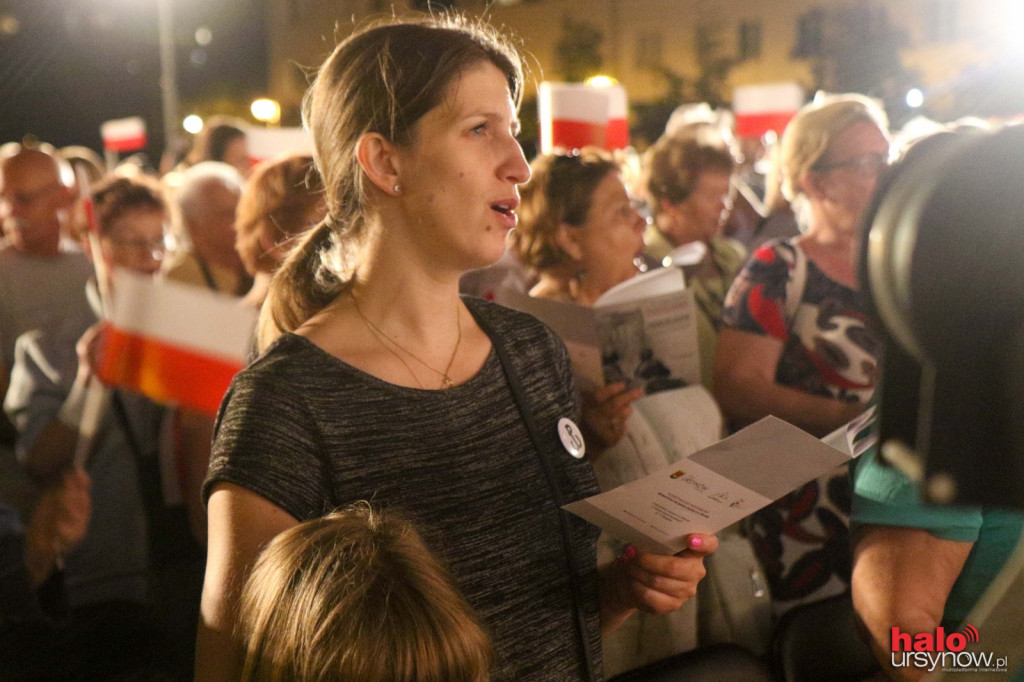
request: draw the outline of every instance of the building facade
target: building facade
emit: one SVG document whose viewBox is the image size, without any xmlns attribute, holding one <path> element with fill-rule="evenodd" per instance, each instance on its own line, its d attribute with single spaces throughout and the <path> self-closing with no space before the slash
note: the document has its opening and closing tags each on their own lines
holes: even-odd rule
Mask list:
<svg viewBox="0 0 1024 682">
<path fill-rule="evenodd" d="M 901 96 L 912 86 L 923 90 L 930 113 L 938 119 L 956 113 L 952 95 L 961 79 L 1017 48 L 1018 38 L 1007 31 L 1023 24 L 1024 10 L 1018 0 L 660 0 L 450 0 L 444 4 L 471 14 L 481 14 L 518 37 L 531 65 L 533 80 L 566 80 L 568 53 L 593 52 L 601 72 L 624 83 L 632 104 L 668 100 L 694 101 L 718 97 L 719 103 L 728 103 L 735 86 L 795 80 L 809 91 L 833 83 L 850 83 L 863 59 L 862 72 L 879 91 L 867 93 L 886 98 Z M 271 93 L 294 117 L 309 75 L 344 35 L 372 17 L 400 13 L 427 4 L 422 0 L 270 0 Z"/>
</svg>

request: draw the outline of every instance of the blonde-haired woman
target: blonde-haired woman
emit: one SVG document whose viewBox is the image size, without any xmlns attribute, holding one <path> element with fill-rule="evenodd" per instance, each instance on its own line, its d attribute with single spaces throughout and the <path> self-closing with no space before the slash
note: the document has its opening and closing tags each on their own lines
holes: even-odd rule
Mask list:
<svg viewBox="0 0 1024 682">
<path fill-rule="evenodd" d="M 855 243 L 859 219 L 872 197 L 879 175 L 888 164 L 889 144 L 885 114 L 869 99 L 856 95 L 832 96 L 805 106 L 790 123 L 782 138 L 783 191 L 792 202 L 803 202 L 808 228 L 801 236 L 768 242 L 754 253 L 730 289 L 723 316 L 714 374 L 714 393 L 732 426 L 743 426 L 771 413 L 821 437 L 860 414 L 874 389 L 881 338 L 868 321 L 856 280 Z M 848 519 L 849 511 L 849 475 L 846 469 L 807 485 L 755 516 L 754 535 L 776 600 L 791 603 L 847 588 L 849 579 Z"/>
<path fill-rule="evenodd" d="M 241 666 L 237 644 L 231 638 L 242 584 L 261 546 L 283 530 L 360 498 L 403 512 L 452 571 L 460 588 L 495 636 L 494 680 L 531 679 L 586 680 L 600 677 L 600 633 L 615 628 L 637 609 L 671 612 L 692 596 L 703 573 L 703 556 L 717 547 L 716 537 L 694 534 L 682 556 L 660 556 L 637 551 L 599 575 L 595 558 L 596 529 L 566 514 L 563 504 L 597 491 L 592 470 L 562 420 L 580 419 L 568 355 L 559 339 L 533 318 L 478 299 L 459 298 L 459 279 L 466 271 L 492 264 L 504 253 L 506 236 L 515 224 L 519 185 L 529 179 L 529 168 L 516 138 L 522 78 L 519 57 L 506 41 L 481 25 L 448 16 L 370 25 L 347 37 L 323 64 L 304 104 L 329 213 L 295 248 L 275 277 L 264 309 L 263 356 L 237 376 L 223 407 L 206 483 L 211 535 L 197 658 L 198 680 L 236 679 Z"/>
<path fill-rule="evenodd" d="M 490 639 L 444 567 L 432 555 L 412 525 L 397 514 L 373 509 L 367 502 L 294 526 L 273 539 L 262 551 L 244 587 L 240 602 L 239 635 L 246 648 L 243 682 L 288 682 L 298 680 L 333 682 L 487 682 L 494 654 Z"/>
</svg>

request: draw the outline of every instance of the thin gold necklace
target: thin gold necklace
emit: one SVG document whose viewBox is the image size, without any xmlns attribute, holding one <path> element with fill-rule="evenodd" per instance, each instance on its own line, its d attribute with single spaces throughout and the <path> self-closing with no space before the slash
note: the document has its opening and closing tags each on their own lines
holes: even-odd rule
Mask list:
<svg viewBox="0 0 1024 682">
<path fill-rule="evenodd" d="M 448 389 L 453 387 L 454 383 L 449 375 L 461 343 L 461 305 L 457 304 L 456 310 L 457 340 L 447 364 L 443 372 L 431 366 L 409 350 L 397 342 L 380 329 L 367 318 L 362 311 L 353 293 L 350 290 L 349 295 L 357 312 L 370 331 L 379 342 L 400 361 L 422 390 L 425 387 L 402 357 L 396 352 L 392 346 L 402 351 L 428 369 L 442 377 L 442 388 Z"/>
</svg>

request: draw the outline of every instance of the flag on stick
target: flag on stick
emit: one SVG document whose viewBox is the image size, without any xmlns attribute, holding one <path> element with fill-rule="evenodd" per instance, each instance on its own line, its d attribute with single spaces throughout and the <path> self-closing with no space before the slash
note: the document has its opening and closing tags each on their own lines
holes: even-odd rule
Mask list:
<svg viewBox="0 0 1024 682">
<path fill-rule="evenodd" d="M 94 375 L 90 375 L 87 382 L 83 409 L 79 425 L 79 436 L 73 457 L 74 466 L 84 467 L 89 459 L 99 426 L 105 416 L 108 403 L 106 387 Z M 79 169 L 75 176 L 87 228 L 87 235 L 99 292 L 101 309 L 104 314 L 108 311 L 111 299 L 109 288 L 108 266 L 99 241 L 99 230 L 96 218 L 91 188 L 88 179 L 83 170 Z"/>
<path fill-rule="evenodd" d="M 785 82 L 768 84 L 737 87 L 734 92 L 733 109 L 735 116 L 735 133 L 737 137 L 760 137 L 769 131 L 773 131 L 781 135 L 789 121 L 804 104 L 805 96 L 803 88 L 795 82 Z"/>
<path fill-rule="evenodd" d="M 105 151 L 120 153 L 134 151 L 145 148 L 147 141 L 147 136 L 145 120 L 138 116 L 111 120 L 101 123 L 101 138 L 102 136 Z"/>
<path fill-rule="evenodd" d="M 540 152 L 549 153 L 556 149 L 579 149 L 586 146 L 597 146 L 610 151 L 625 148 L 629 141 L 627 114 L 628 104 L 625 90 L 621 85 L 595 86 L 579 83 L 565 83 L 541 82 L 538 92 L 538 111 L 540 126 Z"/>
<path fill-rule="evenodd" d="M 215 414 L 234 375 L 243 368 L 251 346 L 257 313 L 234 298 L 175 282 L 160 280 L 119 269 L 114 272 L 114 301 L 98 354 L 97 374 L 104 383 L 123 387 L 142 393 L 156 402 L 176 404 L 211 415 Z"/>
</svg>

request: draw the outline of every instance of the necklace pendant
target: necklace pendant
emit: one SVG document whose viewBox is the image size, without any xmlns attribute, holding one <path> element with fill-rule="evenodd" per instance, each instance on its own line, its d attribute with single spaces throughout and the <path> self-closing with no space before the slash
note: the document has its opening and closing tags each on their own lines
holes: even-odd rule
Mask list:
<svg viewBox="0 0 1024 682">
<path fill-rule="evenodd" d="M 443 384 L 443 388 L 448 389 L 453 388 L 454 384 L 448 375 L 444 375 L 442 380 Z"/>
</svg>

